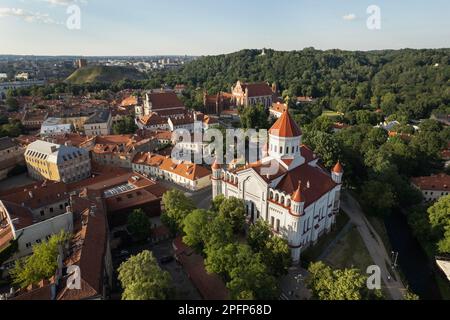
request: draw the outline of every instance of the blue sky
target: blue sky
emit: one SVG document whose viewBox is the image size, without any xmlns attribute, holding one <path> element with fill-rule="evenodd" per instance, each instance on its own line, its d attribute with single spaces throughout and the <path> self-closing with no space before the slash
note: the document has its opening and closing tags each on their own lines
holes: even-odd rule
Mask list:
<svg viewBox="0 0 450 320">
<path fill-rule="evenodd" d="M 183 54 L 201 55 L 227 53 L 246 48 L 272 48 L 278 50 L 294 50 L 312 46 L 319 49 L 336 48 L 354 50 L 413 48 L 435 48 L 450 47 L 450 0 L 411 1 L 403 0 L 190 0 L 131 0 L 125 1 L 109 0 L 0 0 L 0 54 L 103 55 L 138 55 Z M 81 8 L 81 30 L 69 30 L 66 26 L 67 6 L 75 3 Z M 368 5 L 378 5 L 381 10 L 381 30 L 369 30 L 365 23 L 369 16 L 366 12 Z"/>
</svg>

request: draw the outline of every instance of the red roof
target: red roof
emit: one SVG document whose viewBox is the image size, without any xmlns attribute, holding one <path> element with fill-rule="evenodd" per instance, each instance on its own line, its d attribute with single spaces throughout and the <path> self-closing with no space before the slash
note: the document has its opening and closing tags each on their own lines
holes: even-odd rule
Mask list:
<svg viewBox="0 0 450 320">
<path fill-rule="evenodd" d="M 411 179 L 412 183 L 420 189 L 423 190 L 446 191 L 448 191 L 450 186 L 450 176 L 446 174 L 438 174 L 440 175 L 436 175 L 425 177 L 421 177 L 413 178 Z"/>
<path fill-rule="evenodd" d="M 282 115 L 272 127 L 270 130 L 270 134 L 281 137 L 298 137 L 302 135 L 302 132 L 294 120 L 293 120 L 288 111 L 287 111 L 282 114 Z"/>
<path fill-rule="evenodd" d="M 300 203 L 304 202 L 304 197 L 302 193 L 302 190 L 301 183 L 300 181 L 297 189 L 295 193 L 293 194 L 292 199 L 294 201 Z"/>
<path fill-rule="evenodd" d="M 175 93 L 171 92 L 166 92 L 164 93 L 153 93 L 149 94 L 149 98 L 151 103 L 152 103 L 152 111 L 157 112 L 160 110 L 167 109 L 178 108 L 185 109 L 185 106 Z"/>
<path fill-rule="evenodd" d="M 267 83 L 261 82 L 263 83 L 248 83 L 242 84 L 242 88 L 244 91 L 248 88 L 248 97 L 270 96 L 274 95 L 272 89 Z"/>
<path fill-rule="evenodd" d="M 344 172 L 344 171 L 340 162 L 338 160 L 338 162 L 333 169 L 334 174 L 335 173 L 339 173 L 339 174 Z"/>
</svg>

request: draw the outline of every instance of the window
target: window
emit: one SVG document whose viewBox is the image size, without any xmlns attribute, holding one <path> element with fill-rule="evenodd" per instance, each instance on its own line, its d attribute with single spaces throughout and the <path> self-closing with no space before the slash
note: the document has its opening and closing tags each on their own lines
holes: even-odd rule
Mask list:
<svg viewBox="0 0 450 320">
<path fill-rule="evenodd" d="M 277 219 L 276 224 L 276 231 L 279 232 L 280 232 L 280 221 L 281 220 Z"/>
<path fill-rule="evenodd" d="M 275 222 L 275 218 L 273 217 L 271 217 L 271 224 L 272 228 L 274 228 Z"/>
<path fill-rule="evenodd" d="M 51 212 L 49 213 L 53 213 L 54 211 L 55 210 L 51 207 L 49 211 Z"/>
<path fill-rule="evenodd" d="M 41 216 L 44 216 L 45 214 L 44 210 L 41 210 L 40 213 Z"/>
<path fill-rule="evenodd" d="M 28 243 L 26 243 L 26 248 L 30 248 L 32 246 L 30 242 Z"/>
</svg>

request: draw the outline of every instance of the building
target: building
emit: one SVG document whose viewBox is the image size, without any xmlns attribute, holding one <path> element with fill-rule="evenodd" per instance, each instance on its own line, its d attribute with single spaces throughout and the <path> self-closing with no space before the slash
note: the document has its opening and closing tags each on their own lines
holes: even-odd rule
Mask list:
<svg viewBox="0 0 450 320">
<path fill-rule="evenodd" d="M 149 115 L 152 113 L 157 113 L 161 117 L 166 118 L 171 117 L 175 118 L 179 117 L 183 117 L 186 111 L 186 108 L 183 103 L 174 92 L 161 92 L 157 93 L 145 93 L 144 105 L 143 107 L 139 106 L 136 107 L 136 115 L 140 115 L 144 116 Z"/>
<path fill-rule="evenodd" d="M 274 96 L 276 92 L 276 86 L 271 87 L 266 83 L 243 83 L 238 81 L 236 85 L 232 88 L 233 102 L 238 106 L 255 106 L 261 104 L 268 109 L 272 106 L 274 100 Z"/>
<path fill-rule="evenodd" d="M 272 117 L 277 119 L 281 117 L 283 113 L 288 111 L 288 105 L 284 103 L 276 102 L 277 103 L 273 103 L 272 106 L 269 111 L 270 111 L 270 114 Z"/>
<path fill-rule="evenodd" d="M 137 125 L 139 129 L 154 130 L 169 130 L 169 124 L 167 118 L 160 117 L 157 113 L 153 112 L 148 115 L 144 116 L 141 116 L 136 119 L 136 125 Z"/>
<path fill-rule="evenodd" d="M 113 135 L 111 136 L 98 136 L 96 139 L 94 148 L 92 150 L 92 160 L 99 165 L 109 166 L 113 166 L 128 169 L 132 169 L 132 162 L 135 155 L 140 152 L 152 152 L 157 146 L 157 141 L 153 139 L 144 139 L 138 136 L 132 135 Z"/>
<path fill-rule="evenodd" d="M 23 116 L 21 120 L 22 125 L 28 130 L 37 130 L 41 129 L 41 128 L 48 116 L 48 113 L 45 111 L 26 111 Z"/>
<path fill-rule="evenodd" d="M 46 119 L 43 123 L 41 127 L 40 133 L 41 137 L 48 137 L 60 135 L 69 133 L 73 132 L 74 127 L 71 123 L 67 123 L 64 119 L 60 118 L 57 118 L 51 117 Z"/>
<path fill-rule="evenodd" d="M 302 144 L 302 132 L 288 112 L 285 112 L 269 131 L 269 144 L 264 158 L 258 162 L 236 169 L 229 170 L 220 166 L 217 162 L 213 165 L 212 177 L 213 197 L 220 195 L 227 197 L 235 197 L 245 201 L 248 223 L 254 223 L 259 219 L 266 221 L 272 228 L 275 234 L 287 240 L 292 251 L 292 259 L 297 264 L 300 260 L 301 252 L 308 247 L 315 244 L 322 235 L 330 231 L 335 222 L 340 209 L 340 197 L 343 175 L 342 167 L 339 162 L 330 173 L 320 163 L 312 151 Z"/>
<path fill-rule="evenodd" d="M 96 201 L 88 191 L 71 196 L 70 204 L 67 208 L 67 213 L 60 216 L 67 218 L 68 227 L 61 226 L 61 228 L 49 221 L 40 222 L 55 228 L 57 234 L 63 229 L 73 235 L 66 245 L 62 247 L 58 256 L 58 266 L 54 276 L 49 279 L 43 279 L 37 283 L 6 296 L 6 298 L 13 300 L 102 300 L 108 298 L 111 286 L 113 268 L 109 242 L 107 221 L 104 207 L 101 202 Z M 80 289 L 74 288 L 69 289 L 67 285 L 70 278 L 67 269 L 71 266 L 77 266 L 81 270 Z"/>
<path fill-rule="evenodd" d="M 16 260 L 32 254 L 33 250 L 33 245 L 38 244 L 48 239 L 53 235 L 57 234 L 63 230 L 69 233 L 73 232 L 73 215 L 69 207 L 65 213 L 58 215 L 47 220 L 36 220 L 32 212 L 29 208 L 10 202 L 0 200 L 0 249 L 8 247 L 12 241 L 17 241 L 17 251 L 2 265 L 3 269 L 7 269 L 11 268 Z"/>
<path fill-rule="evenodd" d="M 111 135 L 112 125 L 112 116 L 110 110 L 103 110 L 98 112 L 89 118 L 84 124 L 84 131 L 87 136 L 107 135 Z"/>
<path fill-rule="evenodd" d="M 78 59 L 76 62 L 76 67 L 79 69 L 86 67 L 88 64 L 87 60 L 85 59 Z"/>
<path fill-rule="evenodd" d="M 158 179 L 167 180 L 190 190 L 195 191 L 211 186 L 211 171 L 208 169 L 200 165 L 187 162 L 175 162 L 169 157 L 165 157 L 160 155 L 149 153 L 138 153 L 133 160 L 133 171 L 151 177 Z"/>
<path fill-rule="evenodd" d="M 45 141 L 39 140 L 29 144 L 25 152 L 25 159 L 27 166 L 29 175 L 34 179 L 39 180 L 59 181 L 67 183 L 73 182 L 88 178 L 91 174 L 91 163 L 88 151 L 79 148 L 51 143 Z"/>
<path fill-rule="evenodd" d="M 441 197 L 449 195 L 450 180 L 450 176 L 442 173 L 443 174 L 434 175 L 426 177 L 422 177 L 412 178 L 411 181 L 412 185 L 421 191 L 426 202 L 438 201 Z"/>
<path fill-rule="evenodd" d="M 233 105 L 233 95 L 229 93 L 220 92 L 214 95 L 209 95 L 205 90 L 203 100 L 205 113 L 208 114 L 216 115 L 220 116 L 224 110 L 230 109 Z"/>
<path fill-rule="evenodd" d="M 5 179 L 10 171 L 19 165 L 24 165 L 24 148 L 18 143 L 12 139 L 8 137 L 0 138 L 0 180 Z"/>
<path fill-rule="evenodd" d="M 7 93 L 8 90 L 20 89 L 21 88 L 26 88 L 34 86 L 41 86 L 45 85 L 46 82 L 43 80 L 28 80 L 26 81 L 22 81 L 2 82 L 0 84 L 0 96 Z"/>
</svg>

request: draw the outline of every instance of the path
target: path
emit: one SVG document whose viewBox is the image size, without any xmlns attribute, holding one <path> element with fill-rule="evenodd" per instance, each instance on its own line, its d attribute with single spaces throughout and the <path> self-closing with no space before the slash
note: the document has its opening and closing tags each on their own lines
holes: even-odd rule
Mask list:
<svg viewBox="0 0 450 320">
<path fill-rule="evenodd" d="M 357 228 L 375 264 L 380 267 L 382 274 L 382 279 L 393 300 L 403 300 L 406 289 L 401 281 L 400 275 L 396 272 L 387 267 L 393 264 L 392 263 L 390 256 L 385 248 L 382 240 L 365 216 L 359 204 L 348 192 L 344 192 L 342 199 L 341 207 L 348 215 L 353 223 Z M 393 272 L 396 277 L 391 277 L 391 281 L 387 279 Z"/>
</svg>

